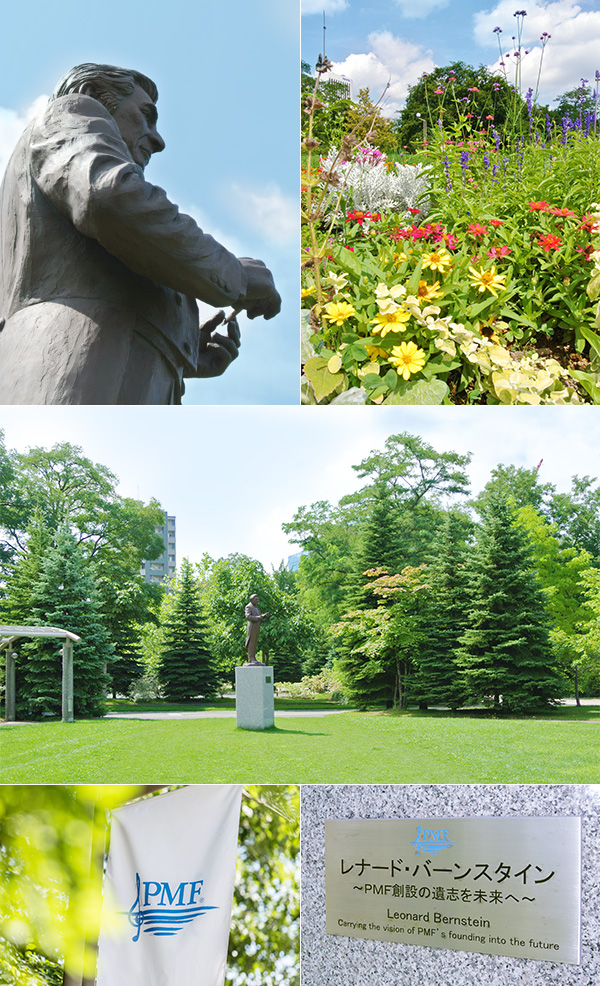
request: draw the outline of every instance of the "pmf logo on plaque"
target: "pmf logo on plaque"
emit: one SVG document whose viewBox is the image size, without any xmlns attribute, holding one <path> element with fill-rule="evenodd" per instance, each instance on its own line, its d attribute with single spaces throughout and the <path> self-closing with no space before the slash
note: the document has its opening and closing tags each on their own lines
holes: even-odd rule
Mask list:
<svg viewBox="0 0 600 986">
<path fill-rule="evenodd" d="M 326 902 L 327 930 L 330 934 L 533 959 L 580 964 L 581 831 L 579 817 L 542 817 L 508 818 L 483 818 L 352 820 L 326 822 Z"/>
</svg>

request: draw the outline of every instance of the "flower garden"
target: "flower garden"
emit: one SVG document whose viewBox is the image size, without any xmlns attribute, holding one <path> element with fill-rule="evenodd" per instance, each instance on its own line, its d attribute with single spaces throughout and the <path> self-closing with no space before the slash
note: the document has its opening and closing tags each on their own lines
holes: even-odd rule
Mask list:
<svg viewBox="0 0 600 986">
<path fill-rule="evenodd" d="M 409 163 L 398 163 L 375 146 L 372 139 L 358 140 L 352 132 L 323 154 L 311 126 L 324 106 L 318 95 L 319 75 L 305 108 L 310 124 L 304 141 L 302 297 L 303 402 L 327 404 L 567 404 L 600 403 L 600 185 L 600 146 L 595 113 L 554 123 L 533 111 L 530 89 L 518 122 L 497 130 L 492 114 L 483 115 L 476 90 L 458 100 L 451 75 L 434 93 L 439 103 L 432 105 L 430 137 Z M 458 121 L 446 127 L 443 108 L 454 99 Z M 600 74 L 596 73 L 595 106 Z"/>
</svg>

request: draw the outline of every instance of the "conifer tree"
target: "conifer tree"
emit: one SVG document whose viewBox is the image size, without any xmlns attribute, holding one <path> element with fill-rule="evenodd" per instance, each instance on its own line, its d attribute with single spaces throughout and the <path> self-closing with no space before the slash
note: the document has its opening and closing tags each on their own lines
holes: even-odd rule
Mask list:
<svg viewBox="0 0 600 986">
<path fill-rule="evenodd" d="M 74 647 L 73 656 L 74 678 L 74 710 L 76 718 L 102 714 L 108 679 L 105 668 L 112 655 L 112 647 L 104 627 L 92 570 L 86 561 L 76 540 L 65 522 L 56 532 L 53 543 L 46 550 L 42 559 L 38 578 L 31 590 L 31 624 L 39 626 L 52 626 L 71 631 L 82 638 Z M 44 714 L 59 715 L 61 710 L 62 673 L 61 646 L 53 639 L 38 638 L 33 642 L 23 646 L 25 693 L 28 715 L 34 719 Z"/>
<path fill-rule="evenodd" d="M 447 513 L 444 518 L 442 529 L 434 545 L 435 554 L 427 568 L 427 579 L 428 585 L 427 600 L 422 607 L 423 638 L 416 657 L 417 672 L 413 681 L 411 697 L 423 707 L 430 705 L 445 705 L 455 710 L 465 703 L 466 695 L 465 683 L 456 662 L 461 637 L 467 626 L 466 565 L 466 553 L 464 540 L 465 524 L 464 519 L 455 513 Z"/>
<path fill-rule="evenodd" d="M 402 549 L 398 539 L 397 522 L 398 509 L 392 501 L 390 493 L 383 482 L 376 481 L 373 485 L 373 500 L 370 512 L 362 527 L 360 538 L 353 559 L 353 570 L 348 579 L 347 588 L 347 604 L 349 608 L 369 608 L 377 605 L 377 599 L 370 589 L 365 588 L 372 580 L 367 572 L 382 568 L 394 575 L 402 569 Z"/>
<path fill-rule="evenodd" d="M 536 577 L 531 547 L 526 532 L 515 521 L 515 511 L 506 498 L 493 492 L 486 506 L 469 575 L 471 606 L 468 618 L 469 626 L 462 637 L 462 645 L 458 658 L 464 681 L 472 697 L 490 704 L 500 711 L 522 714 L 532 713 L 550 705 L 560 693 L 560 678 L 553 664 L 545 597 Z"/>
<path fill-rule="evenodd" d="M 30 626 L 33 622 L 33 608 L 32 591 L 39 579 L 44 555 L 52 543 L 52 537 L 46 525 L 42 512 L 38 508 L 34 513 L 27 529 L 26 551 L 20 555 L 14 565 L 10 579 L 7 583 L 5 597 L 2 601 L 0 621 L 8 625 Z M 27 638 L 23 638 L 18 642 L 17 651 L 18 656 L 15 667 L 15 691 L 18 702 L 19 716 L 27 715 L 26 690 L 24 674 L 28 648 L 21 649 Z"/>
<path fill-rule="evenodd" d="M 184 558 L 175 583 L 173 598 L 164 625 L 164 637 L 158 674 L 165 697 L 171 701 L 186 701 L 196 696 L 213 697 L 218 687 L 216 666 L 207 647 L 204 623 L 197 582 L 194 576 L 192 566 L 188 559 Z"/>
</svg>

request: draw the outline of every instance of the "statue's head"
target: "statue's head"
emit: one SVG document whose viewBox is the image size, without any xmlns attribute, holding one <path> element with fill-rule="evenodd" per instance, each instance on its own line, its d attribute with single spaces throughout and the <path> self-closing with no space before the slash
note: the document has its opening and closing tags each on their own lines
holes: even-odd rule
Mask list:
<svg viewBox="0 0 600 986">
<path fill-rule="evenodd" d="M 100 102 L 113 117 L 135 163 L 144 169 L 151 155 L 164 149 L 164 141 L 156 129 L 157 119 L 156 102 L 158 98 L 158 91 L 154 82 L 141 73 L 104 64 L 86 63 L 72 68 L 58 83 L 50 100 L 74 93 L 91 96 Z"/>
<path fill-rule="evenodd" d="M 258 598 L 259 598 L 257 594 L 252 594 L 250 597 L 249 601 L 255 606 L 258 602 Z"/>
</svg>

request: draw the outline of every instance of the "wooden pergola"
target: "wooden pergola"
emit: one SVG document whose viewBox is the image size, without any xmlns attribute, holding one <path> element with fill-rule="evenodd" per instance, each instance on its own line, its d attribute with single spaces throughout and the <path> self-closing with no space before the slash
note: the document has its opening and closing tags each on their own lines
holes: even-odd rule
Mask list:
<svg viewBox="0 0 600 986">
<path fill-rule="evenodd" d="M 29 627 L 0 625 L 0 650 L 6 650 L 5 687 L 5 721 L 15 722 L 15 662 L 16 656 L 13 643 L 21 637 L 37 637 L 64 638 L 64 643 L 62 649 L 62 722 L 74 722 L 73 685 L 73 644 L 82 640 L 79 636 L 67 630 L 51 627 Z"/>
</svg>

